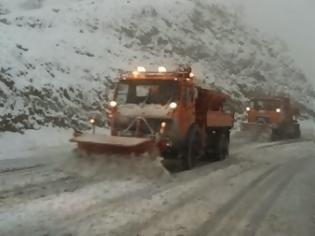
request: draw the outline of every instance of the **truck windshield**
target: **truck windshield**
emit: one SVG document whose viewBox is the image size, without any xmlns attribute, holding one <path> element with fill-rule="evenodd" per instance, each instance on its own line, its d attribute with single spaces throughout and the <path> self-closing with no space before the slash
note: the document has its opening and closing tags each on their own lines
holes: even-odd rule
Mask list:
<svg viewBox="0 0 315 236">
<path fill-rule="evenodd" d="M 252 100 L 250 103 L 250 105 L 251 109 L 258 110 L 268 110 L 266 111 L 274 110 L 278 108 L 281 108 L 281 102 L 276 100 L 269 100 L 265 99 L 267 100 Z"/>
<path fill-rule="evenodd" d="M 119 104 L 156 104 L 165 105 L 169 103 L 178 101 L 179 95 L 179 85 L 177 81 L 165 80 L 129 80 L 125 81 L 120 81 L 117 86 L 116 92 L 115 99 Z"/>
</svg>

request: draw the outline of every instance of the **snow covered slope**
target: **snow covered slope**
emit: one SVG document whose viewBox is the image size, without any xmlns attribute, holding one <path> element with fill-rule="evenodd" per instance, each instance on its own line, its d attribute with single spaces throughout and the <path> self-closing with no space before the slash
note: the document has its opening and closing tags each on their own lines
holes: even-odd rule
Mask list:
<svg viewBox="0 0 315 236">
<path fill-rule="evenodd" d="M 210 1 L 171 0 L 119 0 L 0 0 L 0 130 L 18 131 L 27 128 L 35 128 L 49 124 L 66 127 L 82 125 L 85 121 L 87 112 L 94 110 L 103 110 L 111 81 L 115 79 L 121 69 L 129 70 L 140 64 L 146 66 L 165 65 L 169 68 L 178 63 L 191 63 L 197 76 L 205 83 L 231 92 L 234 99 L 244 101 L 246 95 L 260 92 L 265 89 L 274 93 L 288 93 L 306 108 L 307 113 L 314 114 L 315 91 L 302 72 L 294 66 L 294 62 L 286 54 L 286 48 L 282 42 L 264 37 L 256 30 L 245 26 L 233 11 Z"/>
</svg>

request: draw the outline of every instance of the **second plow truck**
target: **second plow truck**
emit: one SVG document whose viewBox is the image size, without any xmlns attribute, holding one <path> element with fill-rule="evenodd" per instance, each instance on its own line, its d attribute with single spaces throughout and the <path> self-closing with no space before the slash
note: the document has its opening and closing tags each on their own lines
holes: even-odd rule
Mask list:
<svg viewBox="0 0 315 236">
<path fill-rule="evenodd" d="M 250 99 L 249 105 L 246 109 L 247 117 L 247 121 L 242 124 L 242 131 L 249 133 L 254 138 L 265 136 L 273 141 L 290 138 L 300 138 L 301 135 L 300 126 L 297 120 L 299 113 L 298 109 L 288 97 L 277 97 L 268 96 L 264 97 L 254 97 Z"/>
<path fill-rule="evenodd" d="M 116 86 L 113 99 L 109 104 L 109 116 L 111 135 L 89 134 L 75 134 L 72 141 L 77 143 L 79 150 L 89 153 L 143 153 L 157 148 L 164 159 L 171 159 L 180 161 L 185 169 L 190 169 L 194 167 L 198 159 L 221 160 L 225 159 L 229 152 L 230 130 L 234 123 L 234 113 L 224 110 L 224 104 L 230 98 L 226 94 L 198 86 L 190 67 L 182 66 L 172 72 L 167 72 L 165 67 L 159 67 L 157 72 L 147 72 L 145 68 L 139 66 L 136 71 L 122 74 Z"/>
</svg>

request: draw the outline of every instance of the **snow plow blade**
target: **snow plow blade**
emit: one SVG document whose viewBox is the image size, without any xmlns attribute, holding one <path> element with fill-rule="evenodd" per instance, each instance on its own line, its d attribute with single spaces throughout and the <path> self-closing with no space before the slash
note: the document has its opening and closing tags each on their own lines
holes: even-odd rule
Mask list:
<svg viewBox="0 0 315 236">
<path fill-rule="evenodd" d="M 123 154 L 130 154 L 132 153 L 137 154 L 141 154 L 146 152 L 150 152 L 154 147 L 154 141 L 148 138 L 128 137 L 113 136 L 94 134 L 83 134 L 73 138 L 69 141 L 77 143 L 80 151 L 84 151 L 90 154 L 112 154 L 116 153 Z"/>
<path fill-rule="evenodd" d="M 243 135 L 244 136 L 252 141 L 269 141 L 271 138 L 272 132 L 272 128 L 270 124 L 251 123 L 242 123 L 241 128 L 241 132 Z"/>
</svg>

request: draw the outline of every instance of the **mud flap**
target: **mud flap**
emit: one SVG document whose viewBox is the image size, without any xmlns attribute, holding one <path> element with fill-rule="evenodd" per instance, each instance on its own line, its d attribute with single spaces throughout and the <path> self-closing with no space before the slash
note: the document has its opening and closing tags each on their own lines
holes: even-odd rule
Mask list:
<svg viewBox="0 0 315 236">
<path fill-rule="evenodd" d="M 79 150 L 84 151 L 88 153 L 95 154 L 111 154 L 115 153 L 124 154 L 132 154 L 130 153 L 140 154 L 154 150 L 155 146 L 154 140 L 148 138 L 128 137 L 112 136 L 96 134 L 83 134 L 77 137 L 73 137 L 70 141 L 78 144 Z"/>
</svg>

